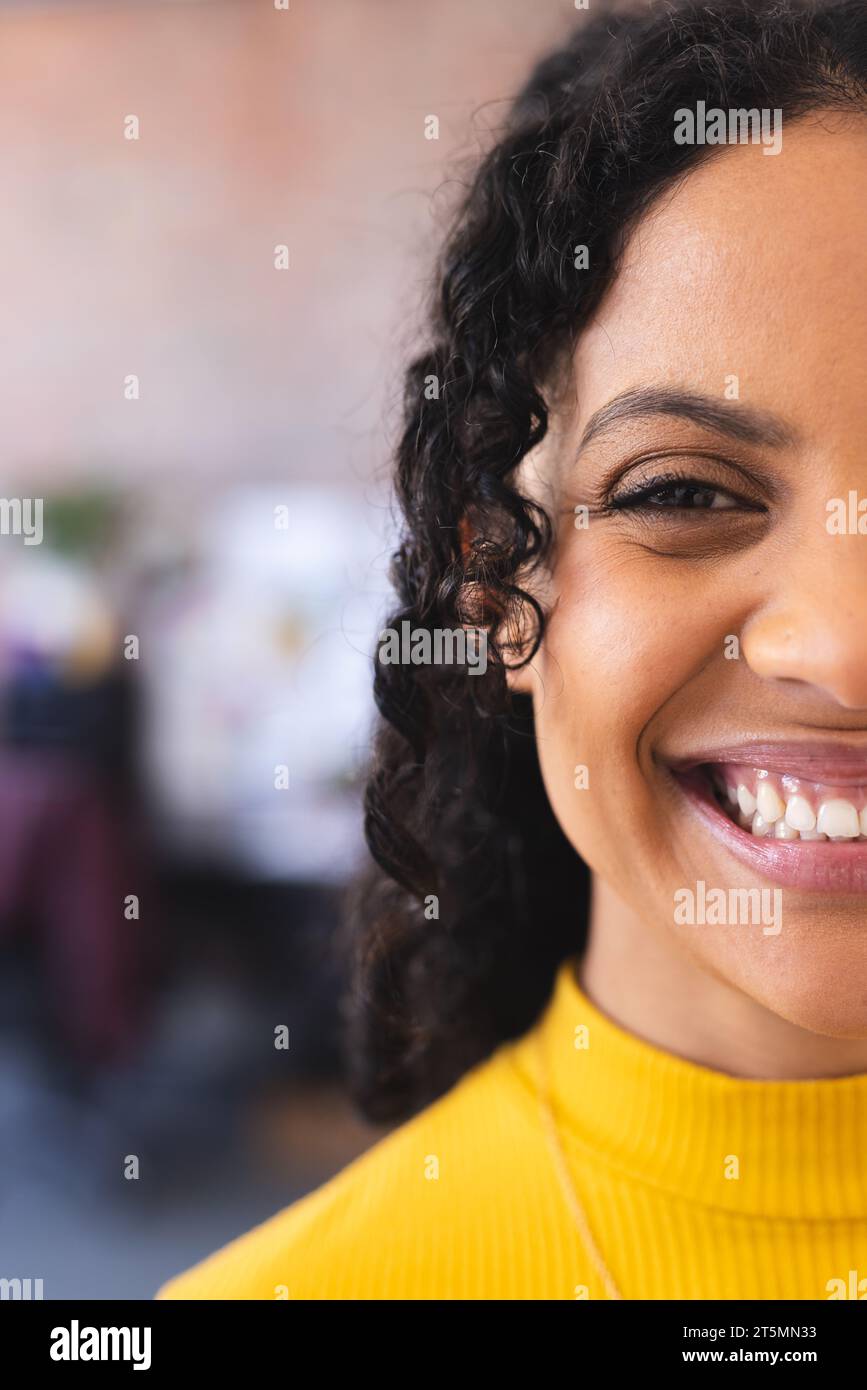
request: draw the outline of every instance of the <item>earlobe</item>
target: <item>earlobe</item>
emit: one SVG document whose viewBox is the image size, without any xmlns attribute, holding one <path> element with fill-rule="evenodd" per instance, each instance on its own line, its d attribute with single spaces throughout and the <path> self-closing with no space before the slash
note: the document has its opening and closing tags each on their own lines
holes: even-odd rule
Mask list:
<svg viewBox="0 0 867 1390">
<path fill-rule="evenodd" d="M 534 682 L 530 664 L 514 668 L 506 668 L 506 681 L 511 694 L 532 695 Z"/>
</svg>

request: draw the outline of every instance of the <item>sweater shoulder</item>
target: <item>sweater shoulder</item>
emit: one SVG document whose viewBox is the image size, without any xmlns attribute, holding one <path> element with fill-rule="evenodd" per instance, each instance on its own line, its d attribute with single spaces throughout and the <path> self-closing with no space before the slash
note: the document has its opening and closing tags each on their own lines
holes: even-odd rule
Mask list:
<svg viewBox="0 0 867 1390">
<path fill-rule="evenodd" d="M 530 1093 L 512 1058 L 516 1044 L 504 1044 L 488 1059 L 471 1070 L 444 1096 L 382 1138 L 329 1181 L 159 1289 L 158 1299 L 320 1299 L 452 1297 L 456 1245 L 473 1239 L 516 1198 L 515 1184 L 528 1169 L 527 1146 L 537 1141 Z"/>
</svg>

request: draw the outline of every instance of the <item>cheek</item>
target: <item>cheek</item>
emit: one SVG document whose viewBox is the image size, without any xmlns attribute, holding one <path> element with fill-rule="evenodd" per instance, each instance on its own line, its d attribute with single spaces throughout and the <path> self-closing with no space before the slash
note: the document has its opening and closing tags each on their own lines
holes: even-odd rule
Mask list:
<svg viewBox="0 0 867 1390">
<path fill-rule="evenodd" d="M 661 820 L 655 798 L 657 772 L 651 754 L 654 730 L 664 728 L 669 706 L 676 706 L 680 718 L 688 713 L 690 680 L 721 654 L 726 627 L 724 620 L 709 621 L 710 615 L 721 610 L 718 592 L 715 606 L 686 568 L 634 547 L 628 549 L 578 543 L 558 564 L 551 587 L 558 599 L 551 611 L 543 644 L 535 661 L 534 704 L 540 763 L 553 809 L 570 841 L 592 867 L 602 871 L 623 855 L 624 838 L 629 838 L 632 858 L 638 846 L 651 844 Z M 579 785 L 586 766 L 586 788 Z"/>
</svg>

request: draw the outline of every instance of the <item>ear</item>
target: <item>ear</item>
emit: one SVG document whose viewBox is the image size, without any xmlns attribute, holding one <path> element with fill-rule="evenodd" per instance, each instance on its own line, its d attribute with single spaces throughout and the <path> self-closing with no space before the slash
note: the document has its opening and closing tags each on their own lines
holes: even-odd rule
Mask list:
<svg viewBox="0 0 867 1390">
<path fill-rule="evenodd" d="M 533 691 L 533 674 L 529 666 L 522 666 L 516 669 L 506 667 L 506 679 L 508 688 L 514 693 L 531 695 Z M 475 535 L 474 528 L 469 516 L 465 514 L 459 521 L 458 528 L 462 559 L 466 562 L 471 557 Z M 483 596 L 481 602 L 482 609 L 491 607 L 490 600 Z"/>
<path fill-rule="evenodd" d="M 506 676 L 507 686 L 512 693 L 532 696 L 535 684 L 531 667 L 528 663 L 516 669 L 507 669 Z"/>
</svg>

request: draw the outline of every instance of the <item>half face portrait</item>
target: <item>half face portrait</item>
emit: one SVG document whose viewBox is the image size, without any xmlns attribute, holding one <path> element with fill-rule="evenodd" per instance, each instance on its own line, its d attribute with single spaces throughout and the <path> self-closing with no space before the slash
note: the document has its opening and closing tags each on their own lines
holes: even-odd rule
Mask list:
<svg viewBox="0 0 867 1390">
<path fill-rule="evenodd" d="M 15 1120 L 9 1228 L 0 1209 L 0 1295 L 69 1300 L 52 1359 L 108 1359 L 98 1318 L 85 1336 L 74 1299 L 145 1298 L 161 1352 L 189 1335 L 183 1303 L 561 1301 L 585 1304 L 580 1340 L 620 1370 L 702 1361 L 819 1361 L 828 1376 L 858 1363 L 857 1330 L 819 1305 L 867 1298 L 867 0 L 199 0 L 198 4 L 0 5 L 10 190 L 0 232 L 8 275 L 7 431 L 21 496 L 0 499 L 0 845 L 0 1113 Z M 216 1356 L 282 1356 L 287 1327 L 245 1308 L 207 1325 Z"/>
<path fill-rule="evenodd" d="M 370 865 L 355 888 L 346 937 L 354 966 L 348 1032 L 354 1091 L 368 1114 L 395 1127 L 355 1165 L 272 1222 L 168 1286 L 164 1297 L 222 1297 L 284 1280 L 302 1296 L 610 1300 L 827 1300 L 867 1296 L 867 967 L 867 296 L 867 13 L 858 0 L 592 5 L 565 42 L 537 63 L 464 188 L 439 252 L 423 343 L 407 367 L 393 475 L 402 528 L 390 570 L 396 600 L 374 657 L 377 726 L 364 799 Z"/>
</svg>

